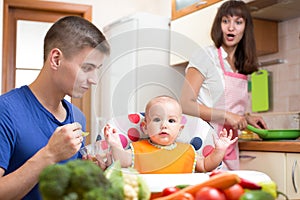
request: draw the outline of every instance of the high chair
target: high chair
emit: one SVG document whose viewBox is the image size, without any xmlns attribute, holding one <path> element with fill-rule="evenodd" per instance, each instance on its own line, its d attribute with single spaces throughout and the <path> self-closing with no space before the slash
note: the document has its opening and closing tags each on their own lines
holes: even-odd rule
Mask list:
<svg viewBox="0 0 300 200">
<path fill-rule="evenodd" d="M 198 117 L 194 117 L 189 115 L 183 114 L 182 119 L 182 124 L 185 126 L 176 141 L 180 142 L 189 143 L 193 145 L 196 151 L 199 155 L 206 156 L 212 151 L 214 147 L 213 138 L 212 134 L 216 134 L 213 128 L 206 122 Z M 125 149 L 129 148 L 131 142 L 136 141 L 147 138 L 147 135 L 144 134 L 141 127 L 141 123 L 144 119 L 144 113 L 132 113 L 122 116 L 118 116 L 111 119 L 108 122 L 110 125 L 117 129 L 117 133 L 119 134 L 122 144 Z M 101 135 L 103 138 L 103 133 Z"/>
<path fill-rule="evenodd" d="M 199 118 L 184 114 L 183 113 L 182 123 L 185 126 L 176 141 L 180 142 L 189 143 L 193 145 L 198 155 L 206 157 L 214 149 L 213 134 L 217 135 L 213 128 L 205 121 Z M 187 184 L 190 185 L 200 183 L 209 179 L 210 172 L 206 173 L 175 174 L 139 174 L 147 183 L 152 194 L 151 199 L 155 197 L 156 193 L 159 196 L 163 188 L 170 186 Z M 127 149 L 130 147 L 130 143 L 142 139 L 149 138 L 142 132 L 141 124 L 144 119 L 144 113 L 129 113 L 131 114 L 115 117 L 109 120 L 108 123 L 115 128 L 116 128 L 124 148 Z M 256 183 L 264 181 L 271 181 L 270 177 L 262 172 L 245 170 L 228 171 L 234 173 L 241 177 Z M 103 139 L 103 129 L 100 134 Z M 217 168 L 222 168 L 222 164 Z"/>
</svg>

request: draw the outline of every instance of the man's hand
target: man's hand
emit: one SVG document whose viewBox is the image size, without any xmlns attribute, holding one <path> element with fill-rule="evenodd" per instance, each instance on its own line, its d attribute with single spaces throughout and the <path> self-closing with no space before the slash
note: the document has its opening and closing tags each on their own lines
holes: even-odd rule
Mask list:
<svg viewBox="0 0 300 200">
<path fill-rule="evenodd" d="M 53 162 L 57 163 L 58 162 L 68 159 L 78 152 L 82 144 L 83 138 L 82 133 L 81 126 L 79 123 L 75 122 L 76 123 L 69 124 L 56 128 L 56 129 L 53 134 L 49 140 L 47 145 L 45 146 L 45 150 L 52 156 Z"/>
</svg>

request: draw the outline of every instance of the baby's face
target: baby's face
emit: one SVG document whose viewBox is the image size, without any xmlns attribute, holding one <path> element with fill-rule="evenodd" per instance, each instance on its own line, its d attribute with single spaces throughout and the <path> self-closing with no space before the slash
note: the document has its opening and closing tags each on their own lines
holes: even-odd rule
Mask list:
<svg viewBox="0 0 300 200">
<path fill-rule="evenodd" d="M 146 134 L 148 134 L 152 142 L 157 144 L 164 145 L 169 145 L 174 143 L 183 126 L 181 123 L 181 116 L 182 118 L 181 110 L 179 106 L 176 102 L 168 102 L 162 101 L 164 102 L 157 102 L 153 104 L 150 108 L 147 113 L 145 127 Z"/>
</svg>

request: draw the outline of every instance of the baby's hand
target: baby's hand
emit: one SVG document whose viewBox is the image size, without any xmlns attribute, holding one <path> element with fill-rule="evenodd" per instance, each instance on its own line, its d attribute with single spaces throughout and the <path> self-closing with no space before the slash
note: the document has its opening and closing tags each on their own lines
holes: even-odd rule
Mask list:
<svg viewBox="0 0 300 200">
<path fill-rule="evenodd" d="M 225 128 L 220 132 L 219 137 L 220 138 L 216 139 L 214 137 L 215 143 L 215 147 L 218 149 L 222 149 L 226 150 L 231 144 L 235 143 L 238 139 L 238 137 L 236 137 L 232 139 L 233 133 L 231 129 L 230 130 L 228 135 L 226 128 L 225 130 Z"/>
<path fill-rule="evenodd" d="M 111 145 L 113 147 L 122 147 L 122 144 L 120 140 L 119 134 L 118 134 L 116 129 L 109 126 L 111 125 L 107 124 L 104 128 L 104 135 L 105 139 L 109 145 Z"/>
</svg>

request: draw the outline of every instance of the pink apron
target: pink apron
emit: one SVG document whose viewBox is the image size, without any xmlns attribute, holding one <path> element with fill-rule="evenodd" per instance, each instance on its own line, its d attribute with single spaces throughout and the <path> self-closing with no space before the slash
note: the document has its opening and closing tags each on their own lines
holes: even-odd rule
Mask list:
<svg viewBox="0 0 300 200">
<path fill-rule="evenodd" d="M 224 63 L 220 47 L 218 50 L 218 54 L 221 67 L 224 73 L 224 77 L 225 89 L 223 102 L 222 102 L 224 111 L 225 110 L 236 114 L 243 115 L 247 106 L 248 96 L 247 89 L 248 85 L 247 76 L 239 73 L 228 72 L 225 70 Z M 227 149 L 226 154 L 223 160 L 229 170 L 239 170 L 239 155 L 238 142 L 236 142 Z M 233 130 L 231 126 L 226 126 L 223 124 L 218 124 L 218 133 L 224 128 L 226 128 L 228 132 L 231 128 L 233 131 L 233 135 L 234 137 L 238 136 L 238 130 Z"/>
</svg>

